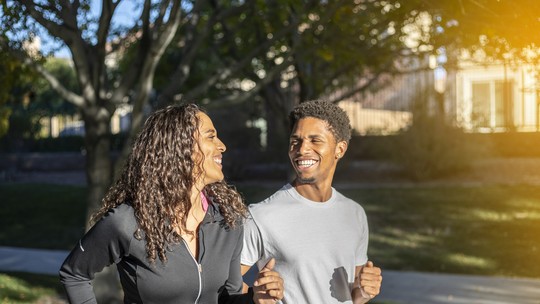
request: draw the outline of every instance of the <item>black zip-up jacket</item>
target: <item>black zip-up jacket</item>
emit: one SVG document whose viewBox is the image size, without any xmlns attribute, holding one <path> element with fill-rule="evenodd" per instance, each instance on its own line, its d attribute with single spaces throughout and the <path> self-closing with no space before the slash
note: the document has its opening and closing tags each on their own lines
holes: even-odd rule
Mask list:
<svg viewBox="0 0 540 304">
<path fill-rule="evenodd" d="M 68 296 L 70 303 L 96 303 L 91 281 L 95 274 L 115 262 L 124 292 L 124 303 L 157 303 L 161 304 L 196 303 L 204 304 L 217 303 L 253 303 L 251 290 L 248 294 L 241 294 L 242 280 L 240 269 L 240 255 L 242 247 L 243 227 L 232 229 L 226 228 L 218 207 L 211 202 L 199 229 L 199 255 L 195 259 L 184 242 L 169 245 L 167 255 L 168 261 L 164 264 L 158 259 L 151 265 L 147 259 L 145 241 L 135 239 L 134 233 L 138 227 L 132 207 L 128 204 L 123 204 L 113 209 L 108 213 L 89 230 L 70 253 L 61 267 L 59 274 Z"/>
</svg>

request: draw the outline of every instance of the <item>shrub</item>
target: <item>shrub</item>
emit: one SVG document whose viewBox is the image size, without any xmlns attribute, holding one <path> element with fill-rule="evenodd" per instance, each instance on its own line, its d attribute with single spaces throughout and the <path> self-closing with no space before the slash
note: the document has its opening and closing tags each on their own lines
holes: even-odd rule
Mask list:
<svg viewBox="0 0 540 304">
<path fill-rule="evenodd" d="M 488 153 L 490 144 L 487 140 L 478 141 L 474 141 L 472 137 L 468 136 L 459 128 L 449 125 L 437 117 L 419 117 L 414 122 L 412 126 L 402 132 L 394 143 L 391 153 L 392 159 L 402 166 L 408 176 L 417 180 L 423 180 L 445 176 L 453 174 L 469 169 L 472 163 L 479 158 L 484 156 Z"/>
</svg>

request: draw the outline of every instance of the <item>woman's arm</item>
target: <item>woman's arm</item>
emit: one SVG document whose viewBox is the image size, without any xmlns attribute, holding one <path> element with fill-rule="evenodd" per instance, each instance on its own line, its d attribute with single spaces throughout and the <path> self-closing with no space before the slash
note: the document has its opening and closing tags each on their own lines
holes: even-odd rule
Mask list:
<svg viewBox="0 0 540 304">
<path fill-rule="evenodd" d="M 219 303 L 233 303 L 237 304 L 242 303 L 253 303 L 262 304 L 269 303 L 274 304 L 276 300 L 282 299 L 283 295 L 283 281 L 278 273 L 273 270 L 275 260 L 273 259 L 260 271 L 254 287 L 249 289 L 247 293 L 242 294 L 243 282 L 240 264 L 240 257 L 243 245 L 243 233 L 240 233 L 238 241 L 231 261 L 229 277 L 224 290 L 221 294 L 219 299 Z"/>
<path fill-rule="evenodd" d="M 232 303 L 236 304 L 253 303 L 253 294 L 251 290 L 247 294 L 242 294 L 242 290 L 243 282 L 240 265 L 240 255 L 242 250 L 243 244 L 243 227 L 238 227 L 239 232 L 237 241 L 229 267 L 229 275 L 225 285 L 222 290 L 218 299 L 218 303 L 223 304 L 227 304 Z"/>
<path fill-rule="evenodd" d="M 100 272 L 105 267 L 119 261 L 129 250 L 130 239 L 129 232 L 125 231 L 125 218 L 126 214 L 120 214 L 117 212 L 110 212 L 99 221 L 87 232 L 70 253 L 62 265 L 59 272 L 60 280 L 66 291 L 70 303 L 96 303 L 96 300 L 91 281 L 96 273 Z"/>
</svg>

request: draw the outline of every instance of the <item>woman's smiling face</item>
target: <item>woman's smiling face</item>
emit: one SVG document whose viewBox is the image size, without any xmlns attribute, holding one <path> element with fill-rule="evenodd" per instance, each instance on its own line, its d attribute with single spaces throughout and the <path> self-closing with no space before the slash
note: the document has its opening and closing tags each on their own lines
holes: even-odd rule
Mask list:
<svg viewBox="0 0 540 304">
<path fill-rule="evenodd" d="M 222 154 L 227 148 L 217 136 L 217 132 L 209 116 L 202 112 L 198 112 L 197 116 L 199 120 L 199 124 L 198 131 L 195 135 L 195 140 L 196 144 L 194 148 L 193 159 L 195 163 L 194 173 L 197 178 L 197 183 L 201 183 L 203 187 L 206 185 L 223 180 L 224 176 L 222 170 Z"/>
</svg>

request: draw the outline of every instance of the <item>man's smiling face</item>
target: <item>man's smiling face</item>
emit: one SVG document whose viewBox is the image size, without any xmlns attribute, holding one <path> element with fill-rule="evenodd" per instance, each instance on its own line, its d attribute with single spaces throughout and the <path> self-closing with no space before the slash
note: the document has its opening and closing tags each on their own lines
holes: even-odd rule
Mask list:
<svg viewBox="0 0 540 304">
<path fill-rule="evenodd" d="M 343 152 L 341 145 L 337 143 L 333 133 L 330 131 L 328 123 L 323 120 L 311 117 L 306 117 L 297 121 L 291 133 L 289 145 L 289 157 L 293 167 L 297 175 L 297 182 L 304 184 L 318 183 L 331 181 L 337 164 L 337 160 L 341 157 Z"/>
</svg>

